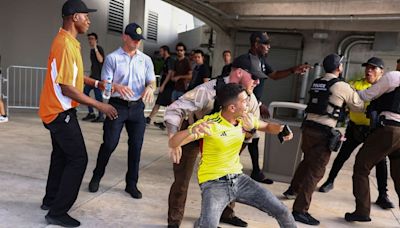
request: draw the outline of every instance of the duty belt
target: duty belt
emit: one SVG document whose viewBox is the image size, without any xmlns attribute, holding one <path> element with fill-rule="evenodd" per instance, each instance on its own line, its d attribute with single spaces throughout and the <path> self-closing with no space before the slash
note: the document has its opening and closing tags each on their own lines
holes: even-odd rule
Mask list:
<svg viewBox="0 0 400 228">
<path fill-rule="evenodd" d="M 332 128 L 328 126 L 318 123 L 314 121 L 308 120 L 304 120 L 302 124 L 302 128 L 304 126 L 308 127 L 317 128 L 319 129 L 327 132 L 330 133 Z"/>
<path fill-rule="evenodd" d="M 400 127 L 400 122 L 392 120 L 385 119 L 381 119 L 383 120 L 380 120 L 380 124 L 383 126 L 393 126 Z"/>
<path fill-rule="evenodd" d="M 113 103 L 125 106 L 130 107 L 142 102 L 142 99 L 141 99 L 134 101 L 129 101 L 125 100 L 115 97 L 111 97 L 109 101 L 111 103 Z"/>
</svg>

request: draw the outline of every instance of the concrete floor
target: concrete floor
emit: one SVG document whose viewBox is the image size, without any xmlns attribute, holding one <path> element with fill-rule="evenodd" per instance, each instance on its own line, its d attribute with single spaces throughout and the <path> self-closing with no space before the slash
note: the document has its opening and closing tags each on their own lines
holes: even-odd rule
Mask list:
<svg viewBox="0 0 400 228">
<path fill-rule="evenodd" d="M 139 200 L 134 199 L 124 192 L 124 178 L 126 169 L 127 139 L 126 131 L 123 131 L 119 145 L 111 158 L 105 175 L 101 183 L 99 193 L 89 193 L 87 189 L 95 163 L 102 136 L 102 124 L 85 122 L 81 121 L 81 127 L 84 135 L 89 156 L 89 162 L 78 199 L 69 213 L 80 220 L 83 227 L 140 227 L 149 228 L 166 227 L 168 190 L 173 180 L 172 166 L 167 154 L 167 141 L 166 132 L 151 126 L 147 127 L 142 153 L 139 186 L 143 194 L 143 198 Z M 48 170 L 51 148 L 49 133 L 44 127 L 35 113 L 23 112 L 11 112 L 10 121 L 0 125 L 0 227 L 47 227 L 44 217 L 46 213 L 39 208 L 44 192 Z M 329 193 L 323 193 L 315 192 L 311 207 L 309 212 L 321 221 L 320 227 L 400 227 L 400 212 L 397 206 L 399 201 L 394 191 L 392 180 L 388 182 L 390 197 L 397 207 L 392 210 L 382 210 L 373 204 L 371 213 L 372 223 L 347 223 L 343 218 L 345 212 L 353 211 L 355 206 L 352 191 L 351 174 L 355 156 L 351 157 L 341 172 L 335 184 L 335 189 Z M 236 213 L 249 223 L 249 227 L 278 227 L 276 221 L 264 213 L 245 205 L 237 204 Z M 192 227 L 194 220 L 199 216 L 201 199 L 199 189 L 196 178 L 192 178 L 186 208 L 185 217 L 181 227 Z M 282 199 L 281 194 L 287 188 L 289 184 L 276 182 L 272 185 L 263 185 L 281 199 L 291 209 L 293 201 Z M 247 151 L 242 154 L 242 160 L 247 174 L 251 171 L 251 163 Z M 371 174 L 371 196 L 373 201 L 377 198 L 376 180 Z M 298 227 L 310 227 L 299 223 Z M 222 223 L 220 227 L 232 227 Z M 334 158 L 332 157 L 328 170 Z"/>
</svg>

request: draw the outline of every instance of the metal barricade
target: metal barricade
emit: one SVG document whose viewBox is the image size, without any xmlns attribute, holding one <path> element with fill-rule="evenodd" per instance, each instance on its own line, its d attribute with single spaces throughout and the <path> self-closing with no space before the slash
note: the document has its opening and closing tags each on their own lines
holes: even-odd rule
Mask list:
<svg viewBox="0 0 400 228">
<path fill-rule="evenodd" d="M 10 108 L 21 109 L 39 109 L 40 97 L 41 91 L 43 86 L 46 74 L 47 68 L 42 67 L 22 66 L 18 66 L 14 65 L 8 67 L 6 71 L 5 77 L 0 75 L 0 98 L 2 97 L 5 101 L 7 112 L 8 114 Z M 157 89 L 155 93 L 155 100 L 158 94 L 158 89 L 160 85 L 160 76 L 156 74 Z M 146 112 L 150 112 L 155 103 L 153 102 L 150 104 L 146 104 Z M 160 109 L 159 112 L 163 113 L 165 109 Z M 2 88 L 5 83 L 5 90 Z"/>
<path fill-rule="evenodd" d="M 3 98 L 6 99 L 7 113 L 9 113 L 9 108 L 24 109 L 39 109 L 39 104 L 40 96 L 42 88 L 46 73 L 47 68 L 40 67 L 24 66 L 9 66 L 6 71 L 6 77 L 2 79 L 6 84 L 6 89 L 5 94 L 3 91 Z"/>
</svg>

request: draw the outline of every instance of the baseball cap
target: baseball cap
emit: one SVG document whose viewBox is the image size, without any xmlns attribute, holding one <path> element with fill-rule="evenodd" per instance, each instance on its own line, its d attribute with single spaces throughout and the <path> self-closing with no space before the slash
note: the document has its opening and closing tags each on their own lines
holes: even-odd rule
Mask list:
<svg viewBox="0 0 400 228">
<path fill-rule="evenodd" d="M 261 71 L 261 66 L 260 61 L 257 56 L 256 56 L 249 54 L 243 54 L 234 59 L 232 63 L 232 67 L 235 68 L 240 68 L 246 71 L 251 74 L 251 75 L 257 79 L 261 79 L 269 77 Z"/>
<path fill-rule="evenodd" d="M 98 10 L 94 9 L 89 9 L 83 1 L 79 0 L 68 0 L 63 4 L 62 11 L 62 15 L 63 17 L 75 14 L 76 13 L 84 13 L 95 12 Z"/>
<path fill-rule="evenodd" d="M 325 72 L 332 72 L 339 67 L 342 62 L 343 64 L 343 57 L 338 55 L 339 54 L 331 54 L 327 56 L 326 56 L 323 61 L 323 65 Z"/>
<path fill-rule="evenodd" d="M 250 37 L 250 41 L 251 43 L 255 43 L 257 40 L 258 38 L 258 42 L 264 44 L 270 44 L 270 39 L 267 33 L 266 32 L 256 31 L 257 32 L 253 32 Z"/>
<path fill-rule="evenodd" d="M 384 68 L 384 64 L 383 60 L 377 57 L 373 57 L 369 59 L 367 59 L 369 60 L 361 65 L 364 67 L 366 67 L 364 66 L 370 65 L 381 68 L 382 69 Z"/>
<path fill-rule="evenodd" d="M 134 40 L 144 40 L 143 34 L 143 30 L 142 29 L 138 24 L 134 23 L 130 23 L 125 27 L 125 31 L 124 34 L 128 35 Z"/>
</svg>

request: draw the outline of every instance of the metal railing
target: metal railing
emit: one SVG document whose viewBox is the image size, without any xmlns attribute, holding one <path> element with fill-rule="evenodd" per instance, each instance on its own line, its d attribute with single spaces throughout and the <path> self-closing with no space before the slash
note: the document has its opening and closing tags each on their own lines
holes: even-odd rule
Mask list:
<svg viewBox="0 0 400 228">
<path fill-rule="evenodd" d="M 47 68 L 41 67 L 23 66 L 11 65 L 6 70 L 5 78 L 0 75 L 0 96 L 5 100 L 7 112 L 8 114 L 10 108 L 19 109 L 39 109 L 40 97 L 41 91 L 43 86 L 46 74 Z M 150 112 L 154 104 L 154 102 L 150 104 L 146 104 L 145 112 Z M 157 88 L 159 86 L 160 75 L 156 75 Z M 2 89 L 5 82 L 5 91 Z M 161 114 L 164 110 L 160 109 Z"/>
<path fill-rule="evenodd" d="M 22 66 L 18 66 L 14 65 L 8 67 L 6 71 L 6 77 L 2 79 L 6 84 L 6 90 L 3 94 L 3 98 L 6 99 L 7 113 L 9 113 L 9 108 L 24 109 L 38 109 L 39 107 L 40 95 L 45 77 L 47 69 L 42 67 Z"/>
</svg>

